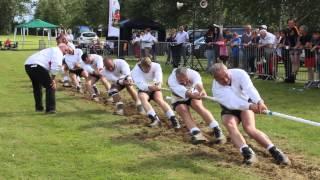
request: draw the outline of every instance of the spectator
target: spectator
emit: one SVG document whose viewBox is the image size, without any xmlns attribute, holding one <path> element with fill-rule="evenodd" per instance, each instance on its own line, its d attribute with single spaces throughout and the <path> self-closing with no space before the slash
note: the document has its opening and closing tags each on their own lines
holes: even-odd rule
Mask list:
<svg viewBox="0 0 320 180">
<path fill-rule="evenodd" d="M 150 28 L 146 28 L 145 31 L 144 35 L 141 38 L 141 47 L 143 51 L 142 52 L 142 56 L 145 57 L 151 57 L 151 55 L 152 45 L 157 42 L 157 39 L 153 36 L 151 35 L 150 30 L 151 30 Z"/>
<path fill-rule="evenodd" d="M 4 48 L 8 50 L 9 49 L 11 48 L 11 41 L 8 37 L 7 39 L 4 43 Z"/>
<path fill-rule="evenodd" d="M 233 34 L 233 38 L 231 39 L 230 44 L 232 51 L 232 67 L 235 68 L 239 67 L 239 48 L 241 43 L 241 39 L 238 34 L 239 33 L 235 32 Z"/>
<path fill-rule="evenodd" d="M 258 55 L 258 51 L 257 47 L 259 43 L 260 40 L 259 31 L 260 30 L 256 29 L 252 31 L 251 40 L 249 43 L 249 46 L 251 50 L 252 48 L 252 52 L 249 54 L 251 55 L 249 59 L 249 64 L 250 70 L 248 71 L 252 73 L 256 72 L 256 69 L 255 62 Z"/>
<path fill-rule="evenodd" d="M 69 29 L 67 31 L 66 37 L 67 41 L 73 43 L 74 37 L 72 33 L 72 31 L 73 30 Z"/>
<path fill-rule="evenodd" d="M 307 26 L 303 25 L 299 27 L 299 30 L 301 34 L 298 41 L 298 47 L 299 49 L 303 49 L 305 53 L 305 66 L 307 67 L 308 71 L 308 81 L 305 85 L 305 87 L 308 87 L 313 83 L 314 79 L 314 68 L 316 64 L 315 63 L 315 53 L 311 51 L 312 45 L 312 36 L 313 35 L 309 34 Z M 300 64 L 300 61 L 299 62 Z"/>
<path fill-rule="evenodd" d="M 175 42 L 176 30 L 175 28 L 174 28 L 170 30 L 167 38 L 166 41 L 168 43 L 167 46 L 168 46 L 167 53 L 167 59 L 166 64 L 171 63 L 172 63 L 172 57 L 173 59 L 172 50 L 172 46 L 176 46 L 177 45 L 173 42 Z"/>
<path fill-rule="evenodd" d="M 289 47 L 290 62 L 285 64 L 285 66 L 287 69 L 288 74 L 287 75 L 286 73 L 287 77 L 285 80 L 285 82 L 294 83 L 296 78 L 296 74 L 299 68 L 300 64 L 300 58 L 301 50 L 299 49 L 298 48 L 297 44 L 300 32 L 299 34 L 299 32 L 298 28 L 297 28 L 295 20 L 291 19 L 289 19 L 288 22 L 288 31 L 286 34 L 286 40 L 285 45 Z"/>
<path fill-rule="evenodd" d="M 134 50 L 135 57 L 139 59 L 140 59 L 141 55 L 141 45 L 140 47 L 141 43 L 140 45 L 141 41 L 141 37 L 143 34 L 143 32 L 137 32 L 135 36 L 132 41 L 133 46 Z"/>
<path fill-rule="evenodd" d="M 210 26 L 208 31 L 207 32 L 204 37 L 206 45 L 205 55 L 208 60 L 207 69 L 208 70 L 211 66 L 212 64 L 216 63 L 216 58 L 218 54 L 217 53 L 216 48 L 217 50 L 217 45 L 215 43 L 218 41 L 219 37 L 219 29 L 218 27 Z"/>
<path fill-rule="evenodd" d="M 242 35 L 241 40 L 241 42 L 243 46 L 243 57 L 245 58 L 242 58 L 243 62 L 242 63 L 242 68 L 248 71 L 248 64 L 250 57 L 251 55 L 252 57 L 252 49 L 250 47 L 252 33 L 252 29 L 251 25 L 246 25 L 245 27 L 245 31 Z"/>
<path fill-rule="evenodd" d="M 185 31 L 184 30 L 184 26 L 180 26 L 178 31 L 175 37 L 175 41 L 176 41 L 178 45 L 181 45 L 180 50 L 180 57 L 182 56 L 184 61 L 183 64 L 183 66 L 186 66 L 187 60 L 186 56 L 187 52 L 187 44 L 189 41 L 189 36 L 187 32 Z M 175 62 L 175 64 L 180 64 L 180 62 Z M 195 40 L 194 38 L 193 41 Z"/>
<path fill-rule="evenodd" d="M 260 39 L 259 43 L 258 48 L 262 55 L 261 60 L 264 68 L 264 72 L 261 74 L 263 74 L 267 75 L 263 77 L 268 78 L 273 75 L 273 66 L 272 57 L 275 45 L 276 39 L 276 37 L 272 34 L 268 32 L 264 29 L 263 29 L 259 31 L 260 33 Z"/>
<path fill-rule="evenodd" d="M 320 80 L 320 50 L 319 52 L 320 46 L 320 32 L 319 30 L 315 30 L 317 31 L 313 32 L 312 40 L 312 44 L 313 46 L 311 50 L 312 51 L 316 53 L 316 69 L 318 73 L 318 80 Z"/>
</svg>

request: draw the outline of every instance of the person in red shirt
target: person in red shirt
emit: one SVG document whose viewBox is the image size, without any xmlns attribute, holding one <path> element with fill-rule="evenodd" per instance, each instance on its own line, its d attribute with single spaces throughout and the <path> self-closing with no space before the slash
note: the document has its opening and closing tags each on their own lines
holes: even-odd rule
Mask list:
<svg viewBox="0 0 320 180">
<path fill-rule="evenodd" d="M 4 44 L 4 46 L 6 49 L 10 49 L 11 45 L 11 41 L 8 37 Z"/>
</svg>

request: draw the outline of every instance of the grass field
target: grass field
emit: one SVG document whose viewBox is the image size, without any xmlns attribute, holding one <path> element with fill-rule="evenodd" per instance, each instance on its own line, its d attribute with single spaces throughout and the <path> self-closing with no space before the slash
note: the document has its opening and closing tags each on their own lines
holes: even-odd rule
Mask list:
<svg viewBox="0 0 320 180">
<path fill-rule="evenodd" d="M 177 133 L 165 126 L 159 129 L 150 129 L 145 126 L 147 119 L 132 112 L 123 117 L 113 115 L 113 106 L 94 103 L 71 91 L 60 88 L 57 94 L 57 115 L 45 115 L 34 111 L 31 83 L 25 73 L 23 64 L 26 58 L 34 52 L 28 51 L 0 51 L 0 123 L 0 157 L 1 161 L 0 172 L 0 179 L 319 179 L 320 175 L 320 128 L 261 115 L 257 115 L 257 126 L 269 135 L 275 144 L 288 154 L 293 163 L 291 167 L 280 167 L 274 164 L 271 158 L 264 150 L 246 136 L 250 144 L 254 146 L 260 161 L 255 167 L 249 167 L 241 165 L 242 158 L 237 150 L 229 142 L 225 145 L 208 146 L 204 145 L 191 145 L 188 141 L 188 134 L 185 130 Z M 319 90 L 313 89 L 302 91 L 296 91 L 291 88 L 300 88 L 302 84 L 290 85 L 276 82 L 255 80 L 254 83 L 271 110 L 282 112 L 320 122 Z M 207 101 L 206 105 L 219 121 L 220 110 L 218 105 Z M 207 92 L 211 95 L 211 78 L 203 72 L 202 76 Z M 162 66 L 166 80 L 171 68 Z M 126 104 L 130 105 L 130 100 L 126 97 Z M 206 127 L 201 122 L 200 127 Z M 200 124 L 200 118 L 196 116 Z"/>
</svg>

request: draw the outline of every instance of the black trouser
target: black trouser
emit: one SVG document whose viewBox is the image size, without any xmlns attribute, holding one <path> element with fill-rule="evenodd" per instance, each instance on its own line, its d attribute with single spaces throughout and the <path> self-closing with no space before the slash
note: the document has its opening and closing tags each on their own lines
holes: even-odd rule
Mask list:
<svg viewBox="0 0 320 180">
<path fill-rule="evenodd" d="M 171 53 L 173 61 L 172 64 L 174 68 L 177 68 L 179 65 L 181 60 L 181 56 L 182 44 L 181 44 L 174 46 L 170 46 L 172 54 Z"/>
<path fill-rule="evenodd" d="M 290 57 L 289 50 L 285 49 L 282 49 L 282 56 L 284 65 L 285 73 L 285 81 L 288 82 L 294 82 L 295 78 L 293 74 L 292 76 L 292 63 L 290 59 Z"/>
<path fill-rule="evenodd" d="M 55 111 L 56 107 L 55 96 L 55 89 L 51 88 L 51 85 L 52 81 L 48 71 L 42 67 L 38 65 L 34 64 L 36 65 L 25 65 L 25 69 L 32 83 L 35 102 L 35 106 L 36 110 L 41 111 L 45 108 L 43 108 L 42 99 L 42 88 L 43 86 L 46 90 L 46 112 L 51 111 Z"/>
</svg>

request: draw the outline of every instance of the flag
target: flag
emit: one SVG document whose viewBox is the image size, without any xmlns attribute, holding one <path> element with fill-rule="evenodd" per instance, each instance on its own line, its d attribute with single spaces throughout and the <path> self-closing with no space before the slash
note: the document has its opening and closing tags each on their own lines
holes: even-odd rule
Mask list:
<svg viewBox="0 0 320 180">
<path fill-rule="evenodd" d="M 109 0 L 109 15 L 108 32 L 108 37 L 119 37 L 120 35 L 120 29 L 119 25 L 120 19 L 120 5 L 118 0 Z"/>
</svg>

